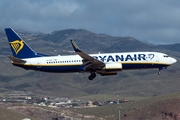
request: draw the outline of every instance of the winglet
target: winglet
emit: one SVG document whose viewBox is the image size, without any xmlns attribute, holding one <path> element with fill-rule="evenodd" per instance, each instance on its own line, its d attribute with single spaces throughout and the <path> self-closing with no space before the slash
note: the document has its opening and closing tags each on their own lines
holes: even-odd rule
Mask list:
<svg viewBox="0 0 180 120">
<path fill-rule="evenodd" d="M 81 52 L 81 51 L 74 41 L 72 40 L 70 40 L 71 43 L 76 53 L 77 52 Z"/>
</svg>

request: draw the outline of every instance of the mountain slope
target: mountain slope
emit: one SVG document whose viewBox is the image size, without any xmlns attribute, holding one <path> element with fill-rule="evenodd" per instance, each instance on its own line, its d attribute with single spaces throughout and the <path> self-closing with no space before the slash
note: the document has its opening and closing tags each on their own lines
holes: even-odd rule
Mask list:
<svg viewBox="0 0 180 120">
<path fill-rule="evenodd" d="M 44 95 L 54 96 L 69 97 L 78 97 L 91 95 L 95 95 L 100 96 L 105 94 L 108 95 L 118 95 L 126 97 L 131 96 L 135 96 L 144 97 L 148 96 L 161 95 L 165 94 L 179 91 L 180 75 L 179 62 L 172 66 L 167 70 L 163 71 L 163 74 L 160 76 L 156 75 L 158 70 L 149 70 L 125 71 L 119 72 L 118 76 L 109 76 L 103 77 L 98 75 L 94 81 L 89 81 L 87 78 L 89 74 L 81 74 L 77 73 L 65 74 L 60 74 L 46 73 L 34 71 L 28 71 L 21 68 L 15 67 L 11 65 L 10 60 L 6 56 L 11 54 L 10 50 L 9 45 L 6 39 L 5 34 L 2 33 L 2 37 L 0 40 L 1 45 L 0 60 L 0 92 L 4 92 L 10 90 L 20 90 L 31 91 L 37 94 Z M 76 54 L 72 53 L 73 49 L 69 41 L 70 39 L 74 39 L 75 41 L 82 50 L 88 53 L 107 52 L 139 51 L 152 51 L 167 52 L 171 55 L 176 55 L 177 60 L 180 60 L 180 54 L 155 45 L 150 44 L 146 44 L 135 39 L 130 37 L 115 37 L 103 34 L 96 34 L 85 30 L 81 30 L 67 29 L 69 30 L 55 31 L 50 34 L 45 34 L 35 35 L 30 33 L 26 33 L 21 32 L 21 34 L 24 39 L 34 50 L 38 52 L 48 54 L 55 55 Z"/>
<path fill-rule="evenodd" d="M 119 118 L 119 112 L 120 110 L 121 120 L 179 120 L 180 100 L 179 96 L 180 94 L 178 93 L 174 93 L 176 94 L 171 94 L 164 96 L 159 96 L 142 99 L 136 100 L 130 100 L 130 102 L 117 104 L 115 105 L 110 105 L 99 107 L 85 108 L 77 109 L 73 109 L 74 112 L 85 115 L 91 115 L 95 116 L 96 119 L 103 119 L 101 118 L 108 120 L 115 120 Z"/>
<path fill-rule="evenodd" d="M 161 48 L 167 49 L 173 51 L 180 52 L 180 43 L 176 43 L 176 44 L 162 45 L 158 45 L 158 47 L 163 47 Z"/>
</svg>

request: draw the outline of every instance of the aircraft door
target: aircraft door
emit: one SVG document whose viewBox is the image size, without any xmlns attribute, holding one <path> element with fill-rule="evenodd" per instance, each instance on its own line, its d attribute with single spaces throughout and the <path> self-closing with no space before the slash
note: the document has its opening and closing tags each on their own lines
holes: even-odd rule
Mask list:
<svg viewBox="0 0 180 120">
<path fill-rule="evenodd" d="M 159 57 L 160 56 L 156 55 L 156 62 L 159 62 Z"/>
<path fill-rule="evenodd" d="M 37 68 L 41 68 L 41 61 L 39 60 L 38 59 Z"/>
</svg>

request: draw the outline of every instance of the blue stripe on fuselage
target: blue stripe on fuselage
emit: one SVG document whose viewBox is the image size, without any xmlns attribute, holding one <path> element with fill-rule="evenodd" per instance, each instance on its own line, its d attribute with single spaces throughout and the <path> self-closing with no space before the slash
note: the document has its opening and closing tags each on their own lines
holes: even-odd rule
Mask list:
<svg viewBox="0 0 180 120">
<path fill-rule="evenodd" d="M 72 72 L 77 72 L 84 71 L 84 67 L 82 66 L 31 66 L 14 64 L 16 66 L 21 67 L 28 70 L 30 69 L 31 70 L 35 70 L 47 72 L 57 72 L 61 73 Z"/>
<path fill-rule="evenodd" d="M 122 64 L 122 66 L 123 70 L 134 69 L 142 69 L 155 68 L 160 68 L 170 66 L 167 64 L 129 64 L 125 63 L 127 64 Z"/>
</svg>

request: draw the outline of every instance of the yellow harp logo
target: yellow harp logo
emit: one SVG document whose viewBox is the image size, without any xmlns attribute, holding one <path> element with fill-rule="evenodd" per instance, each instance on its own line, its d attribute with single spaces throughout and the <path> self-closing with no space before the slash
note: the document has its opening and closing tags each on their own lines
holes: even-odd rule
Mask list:
<svg viewBox="0 0 180 120">
<path fill-rule="evenodd" d="M 10 42 L 11 47 L 14 49 L 14 50 L 16 54 L 17 55 L 22 48 L 23 48 L 24 44 L 22 40 L 16 40 L 12 42 Z"/>
</svg>

